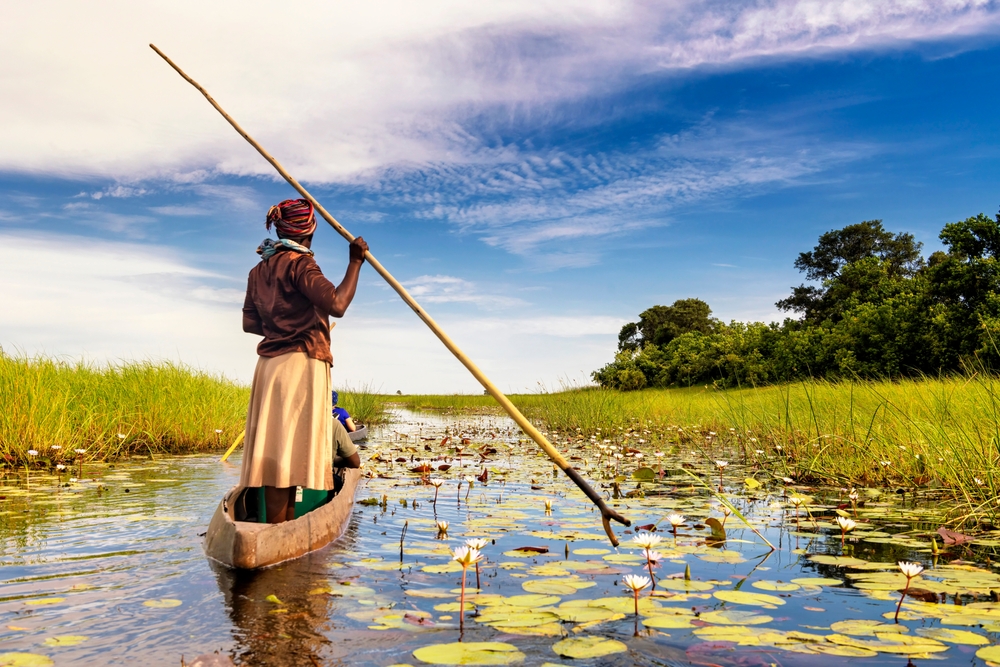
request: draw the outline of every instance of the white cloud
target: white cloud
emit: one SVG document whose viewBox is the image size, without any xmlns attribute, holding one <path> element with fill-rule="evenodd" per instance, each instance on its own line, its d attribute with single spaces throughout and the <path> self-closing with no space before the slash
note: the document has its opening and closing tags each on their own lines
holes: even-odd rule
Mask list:
<svg viewBox="0 0 1000 667">
<path fill-rule="evenodd" d="M 212 172 L 272 175 L 270 167 L 230 130 L 200 96 L 145 47 L 145 41 L 156 41 L 301 179 L 317 181 L 345 180 L 387 165 L 504 161 L 506 146 L 488 150 L 462 127 L 468 117 L 488 109 L 530 109 L 606 91 L 644 72 L 740 63 L 750 59 L 873 47 L 997 32 L 997 4 L 989 0 L 757 0 L 704 2 L 692 0 L 628 3 L 587 0 L 513 0 L 501 3 L 435 2 L 214 2 L 132 3 L 116 0 L 85 3 L 44 1 L 5 5 L 0 42 L 0 170 L 107 176 L 128 182 L 161 174 L 196 183 Z"/>
<path fill-rule="evenodd" d="M 427 303 L 469 303 L 486 308 L 498 308 L 518 306 L 526 303 L 523 299 L 497 294 L 489 294 L 480 292 L 474 283 L 457 277 L 444 275 L 424 275 L 405 282 L 404 285 L 414 298 Z"/>
<path fill-rule="evenodd" d="M 5 295 L 5 307 L 0 314 L 0 346 L 9 353 L 21 352 L 103 362 L 140 359 L 170 359 L 248 382 L 254 368 L 257 337 L 241 332 L 242 287 L 235 279 L 191 266 L 182 255 L 164 247 L 118 242 L 97 242 L 90 239 L 0 232 L 0 246 L 31 250 L 7 253 L 0 267 L 0 289 Z M 563 381 L 586 383 L 589 372 L 610 359 L 621 320 L 607 316 L 551 316 L 475 317 L 452 313 L 437 320 L 500 387 L 509 391 L 536 391 L 539 383 L 555 388 Z M 389 307 L 390 315 L 376 314 L 368 287 L 362 286 L 354 305 L 333 331 L 334 380 L 339 386 L 369 383 L 385 391 L 425 392 L 478 391 L 478 384 L 429 331 L 402 303 Z M 422 284 L 470 289 L 467 283 L 436 275 Z"/>
</svg>

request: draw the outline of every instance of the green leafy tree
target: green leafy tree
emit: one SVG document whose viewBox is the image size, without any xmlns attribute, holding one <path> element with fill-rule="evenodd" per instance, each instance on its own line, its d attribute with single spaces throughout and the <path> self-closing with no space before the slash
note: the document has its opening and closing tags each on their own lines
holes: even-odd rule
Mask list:
<svg viewBox="0 0 1000 667">
<path fill-rule="evenodd" d="M 831 293 L 832 288 L 841 287 L 840 292 L 855 289 L 872 289 L 871 285 L 863 280 L 864 276 L 849 271 L 850 267 L 867 260 L 875 260 L 885 275 L 894 278 L 905 278 L 915 275 L 924 265 L 920 254 L 921 244 L 915 241 L 911 233 L 894 234 L 885 230 L 880 220 L 871 220 L 847 226 L 839 230 L 833 230 L 820 236 L 819 241 L 812 251 L 801 253 L 795 262 L 795 267 L 806 274 L 808 280 L 820 282 L 820 286 L 804 285 L 794 288 L 791 296 L 776 303 L 779 309 L 801 313 L 805 321 L 816 322 L 840 315 L 840 299 L 837 293 Z"/>
<path fill-rule="evenodd" d="M 711 316 L 711 310 L 708 304 L 700 299 L 690 298 L 675 301 L 671 306 L 656 305 L 641 313 L 639 322 L 623 325 L 619 335 L 619 350 L 637 351 L 647 344 L 663 345 L 680 335 L 690 332 L 710 333 L 719 322 Z"/>
</svg>

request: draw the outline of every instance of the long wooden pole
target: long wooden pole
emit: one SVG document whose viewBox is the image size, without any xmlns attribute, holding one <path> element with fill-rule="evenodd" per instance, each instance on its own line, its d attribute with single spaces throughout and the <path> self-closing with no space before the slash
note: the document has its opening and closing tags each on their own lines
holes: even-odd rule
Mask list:
<svg viewBox="0 0 1000 667">
<path fill-rule="evenodd" d="M 630 521 L 608 507 L 600 496 L 552 445 L 523 415 L 515 406 L 462 351 L 413 298 L 408 292 L 376 259 L 369 251 L 364 255 L 368 262 L 453 354 L 472 374 L 518 425 L 581 490 L 601 511 L 603 526 L 612 544 L 617 547 L 618 542 L 608 520 L 612 519 L 626 526 L 631 525 Z M 310 201 L 323 218 L 346 240 L 353 241 L 355 237 L 344 227 L 294 178 L 219 105 L 205 89 L 182 70 L 167 56 L 154 45 L 150 44 L 151 48 L 183 78 L 198 90 L 232 127 L 266 159 L 286 181 L 306 199 Z"/>
</svg>

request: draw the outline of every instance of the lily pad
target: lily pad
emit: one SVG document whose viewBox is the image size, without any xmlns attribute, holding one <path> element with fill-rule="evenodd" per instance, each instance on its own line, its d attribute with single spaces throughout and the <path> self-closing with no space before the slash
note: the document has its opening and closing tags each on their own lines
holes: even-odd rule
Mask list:
<svg viewBox="0 0 1000 667">
<path fill-rule="evenodd" d="M 986 645 L 990 643 L 988 639 L 981 635 L 970 631 L 960 630 L 955 630 L 948 628 L 919 628 L 915 631 L 918 636 L 926 637 L 947 643 L 980 646 Z"/>
<path fill-rule="evenodd" d="M 865 620 L 848 620 L 838 621 L 831 624 L 831 630 L 835 633 L 856 636 L 875 636 L 876 632 L 883 633 L 904 633 L 908 632 L 908 628 L 899 625 L 883 623 L 879 621 L 863 619 Z"/>
<path fill-rule="evenodd" d="M 60 635 L 52 637 L 46 639 L 43 643 L 48 646 L 61 647 L 75 646 L 89 639 L 89 637 L 80 635 Z"/>
<path fill-rule="evenodd" d="M 147 600 L 142 605 L 153 608 L 173 608 L 181 605 L 183 601 L 175 599 L 164 598 L 164 599 Z"/>
<path fill-rule="evenodd" d="M 525 655 L 513 645 L 501 642 L 456 642 L 429 645 L 413 650 L 413 656 L 424 663 L 451 665 L 503 665 L 512 664 L 524 660 Z"/>
<path fill-rule="evenodd" d="M 627 651 L 627 646 L 620 641 L 593 636 L 566 638 L 552 646 L 553 651 L 563 657 L 578 659 L 594 658 Z"/>
<path fill-rule="evenodd" d="M 762 625 L 770 622 L 774 619 L 770 616 L 747 611 L 728 609 L 713 611 L 702 613 L 699 617 L 700 620 L 710 623 L 722 625 Z"/>
<path fill-rule="evenodd" d="M 51 659 L 46 656 L 38 654 L 17 652 L 7 652 L 5 653 L 0 653 L 0 667 L 51 667 L 55 664 Z"/>
<path fill-rule="evenodd" d="M 718 591 L 712 595 L 717 599 L 732 603 L 753 606 L 761 606 L 770 607 L 783 605 L 786 603 L 781 598 L 767 594 L 730 590 Z"/>
<path fill-rule="evenodd" d="M 811 652 L 827 655 L 846 657 L 875 657 L 878 653 L 870 649 L 853 646 L 849 646 L 833 644 L 811 644 L 807 646 Z"/>
<path fill-rule="evenodd" d="M 687 580 L 679 579 L 664 579 L 657 582 L 657 587 L 668 590 L 684 592 L 700 592 L 712 590 L 715 586 L 711 583 L 700 581 Z"/>
<path fill-rule="evenodd" d="M 642 622 L 644 626 L 660 629 L 682 629 L 696 627 L 691 624 L 692 617 L 688 616 L 674 615 L 657 615 L 644 618 Z"/>
<path fill-rule="evenodd" d="M 753 587 L 758 589 L 779 592 L 789 592 L 798 590 L 802 587 L 796 583 L 765 580 L 756 581 L 751 584 Z"/>
<path fill-rule="evenodd" d="M 838 586 L 843 584 L 843 581 L 839 579 L 822 577 L 809 577 L 805 578 L 795 578 L 790 581 L 801 586 Z"/>
</svg>

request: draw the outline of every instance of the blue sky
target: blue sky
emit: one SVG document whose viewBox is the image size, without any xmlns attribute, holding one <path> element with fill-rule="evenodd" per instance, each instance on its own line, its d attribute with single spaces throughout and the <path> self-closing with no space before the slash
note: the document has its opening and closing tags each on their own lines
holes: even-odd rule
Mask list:
<svg viewBox="0 0 1000 667">
<path fill-rule="evenodd" d="M 111 2 L 83 14 L 74 4 L 46 3 L 14 10 L 0 52 L 0 239 L 5 249 L 0 274 L 9 305 L 0 316 L 0 344 L 6 350 L 104 361 L 142 358 L 173 359 L 246 381 L 253 371 L 255 339 L 239 331 L 239 307 L 268 205 L 294 194 L 200 97 L 144 45 L 153 40 L 198 80 L 354 233 L 364 235 L 375 254 L 504 390 L 521 391 L 587 381 L 587 373 L 613 357 L 617 329 L 649 305 L 703 297 L 722 320 L 780 320 L 773 303 L 801 281 L 792 262 L 826 230 L 877 217 L 891 230 L 911 232 L 933 252 L 942 224 L 1000 208 L 996 80 L 1000 71 L 1000 9 L 995 2 L 771 2 L 720 3 L 427 3 L 417 11 L 406 2 L 365 9 L 342 3 L 304 3 L 295 10 L 311 18 L 298 41 L 268 52 L 275 26 L 297 17 L 265 2 L 204 8 L 184 1 L 144 12 Z M 334 331 L 335 383 L 409 392 L 476 391 L 476 384 L 371 269 L 366 268 L 355 304 Z M 319 263 L 335 282 L 342 276 L 347 248 L 330 229 L 320 229 L 316 245 Z"/>
</svg>

